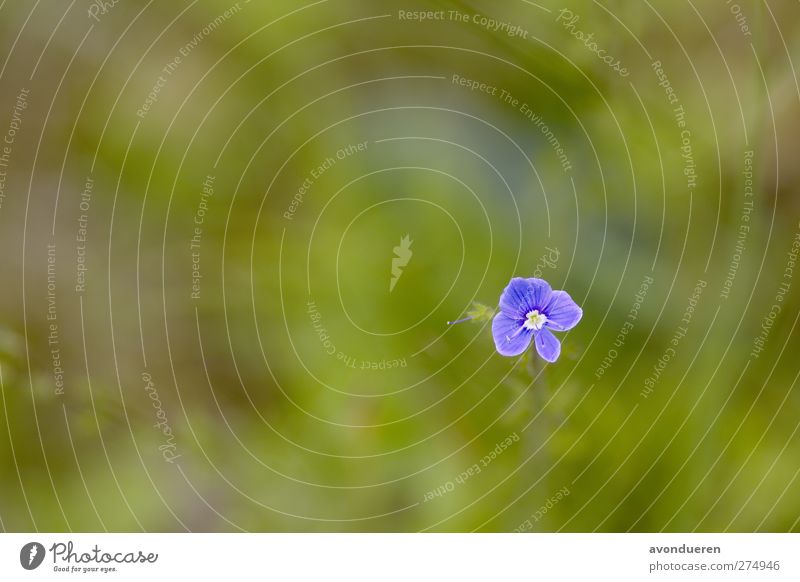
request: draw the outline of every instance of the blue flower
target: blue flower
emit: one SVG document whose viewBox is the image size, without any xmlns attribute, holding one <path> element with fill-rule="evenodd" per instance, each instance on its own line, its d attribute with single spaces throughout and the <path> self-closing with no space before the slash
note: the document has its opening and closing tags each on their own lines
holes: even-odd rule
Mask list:
<svg viewBox="0 0 800 582">
<path fill-rule="evenodd" d="M 501 295 L 499 304 L 500 310 L 494 318 L 492 324 L 492 330 L 497 351 L 504 356 L 517 356 L 524 352 L 533 339 L 540 357 L 549 362 L 554 362 L 558 359 L 561 349 L 560 341 L 553 335 L 552 331 L 566 331 L 575 326 L 582 317 L 583 311 L 564 290 L 553 291 L 548 283 L 542 279 L 534 278 L 513 278 Z"/>
</svg>

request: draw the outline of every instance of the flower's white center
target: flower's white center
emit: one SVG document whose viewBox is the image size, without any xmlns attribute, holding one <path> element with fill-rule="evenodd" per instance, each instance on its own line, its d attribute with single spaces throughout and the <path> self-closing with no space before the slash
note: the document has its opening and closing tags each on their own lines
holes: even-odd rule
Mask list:
<svg viewBox="0 0 800 582">
<path fill-rule="evenodd" d="M 548 319 L 545 315 L 537 310 L 533 310 L 526 314 L 526 320 L 523 325 L 526 329 L 533 330 L 540 330 L 544 326 Z"/>
</svg>

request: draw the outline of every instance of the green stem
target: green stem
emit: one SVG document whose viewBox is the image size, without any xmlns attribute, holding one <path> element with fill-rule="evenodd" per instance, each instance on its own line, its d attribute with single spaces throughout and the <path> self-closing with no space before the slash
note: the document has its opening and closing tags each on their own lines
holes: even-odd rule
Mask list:
<svg viewBox="0 0 800 582">
<path fill-rule="evenodd" d="M 539 417 L 523 432 L 527 433 L 522 436 L 525 458 L 532 459 L 526 466 L 532 469 L 525 473 L 531 475 L 530 481 L 526 480 L 525 487 L 540 478 L 550 467 L 551 456 L 549 452 L 549 445 L 542 445 L 551 435 L 552 425 L 551 420 L 544 409 L 549 393 L 546 377 L 545 362 L 532 350 L 526 363 L 526 369 L 531 379 L 531 400 L 534 417 Z M 543 478 L 534 490 L 547 491 L 548 478 Z M 535 495 L 529 497 L 536 499 Z M 541 447 L 539 451 L 534 453 Z"/>
</svg>

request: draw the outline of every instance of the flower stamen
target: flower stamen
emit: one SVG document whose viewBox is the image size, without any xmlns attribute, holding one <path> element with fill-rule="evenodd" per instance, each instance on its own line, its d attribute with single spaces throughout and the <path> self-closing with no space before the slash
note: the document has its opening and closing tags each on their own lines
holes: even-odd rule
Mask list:
<svg viewBox="0 0 800 582">
<path fill-rule="evenodd" d="M 547 323 L 548 319 L 545 315 L 537 310 L 532 310 L 526 314 L 526 319 L 524 323 L 523 322 L 523 327 L 527 329 L 536 331 L 541 330 L 543 326 Z"/>
<path fill-rule="evenodd" d="M 507 335 L 506 338 L 507 343 L 509 343 L 522 333 L 522 332 L 525 328 L 524 325 L 523 327 L 519 327 L 511 336 Z"/>
</svg>

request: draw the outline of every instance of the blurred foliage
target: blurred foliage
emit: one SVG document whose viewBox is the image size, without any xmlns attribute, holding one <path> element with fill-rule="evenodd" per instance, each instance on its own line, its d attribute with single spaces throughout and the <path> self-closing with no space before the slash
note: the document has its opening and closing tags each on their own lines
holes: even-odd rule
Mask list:
<svg viewBox="0 0 800 582">
<path fill-rule="evenodd" d="M 632 72 L 622 79 L 555 20 L 562 6 L 547 2 L 427 1 L 245 2 L 185 55 L 144 117 L 136 116 L 166 65 L 233 2 L 120 2 L 95 22 L 64 1 L 41 6 L 14 0 L 0 8 L 0 46 L 9 59 L 2 80 L 1 122 L 9 115 L 19 87 L 31 87 L 31 100 L 9 174 L 10 195 L 0 210 L 6 263 L 0 332 L 3 413 L 0 417 L 0 518 L 6 530 L 116 530 L 509 531 L 518 528 L 563 487 L 570 491 L 530 529 L 575 531 L 798 530 L 797 360 L 798 282 L 794 281 L 759 358 L 749 356 L 781 282 L 798 225 L 798 89 L 790 58 L 799 56 L 797 6 L 740 1 L 753 35 L 745 37 L 725 3 L 571 2 L 578 24 Z M 536 269 L 558 289 L 566 289 L 584 307 L 584 320 L 565 336 L 560 362 L 542 369 L 494 354 L 488 323 L 446 326 L 468 313 L 474 300 L 492 307 L 511 276 L 531 276 Z M 66 382 L 64 395 L 55 394 L 48 337 L 45 243 L 58 244 L 58 322 Z M 522 26 L 529 38 L 512 38 L 474 23 L 401 21 L 397 10 L 456 10 Z M 744 156 L 754 149 L 754 206 L 740 265 L 727 299 L 720 298 L 742 221 Z M 87 291 L 75 293 L 75 243 L 80 197 L 87 175 L 96 181 L 89 214 Z M 689 190 L 674 109 L 651 65 L 660 60 L 686 114 L 698 184 Z M 639 394 L 675 335 L 698 279 L 707 282 L 684 338 L 647 399 Z M 190 298 L 193 265 L 190 245 L 205 179 L 214 176 L 200 241 L 201 298 Z M 181 458 L 165 463 L 156 409 L 142 378 L 149 372 Z M 647 276 L 654 280 L 614 361 L 598 376 Z M 408 234 L 413 257 L 390 294 L 392 250 Z M 522 103 L 541 118 L 565 151 L 572 168 L 566 172 L 545 132 L 519 110 Z M 495 96 L 452 83 L 453 74 L 499 88 Z M 459 485 L 456 478 L 489 454 L 491 461 Z M 307 178 L 312 182 L 292 213 L 292 201 Z M 492 457 L 492 451 L 512 434 L 521 438 Z M 50 234 L 57 191 L 59 198 L 55 235 Z M 366 141 L 363 151 L 336 152 Z"/>
</svg>

